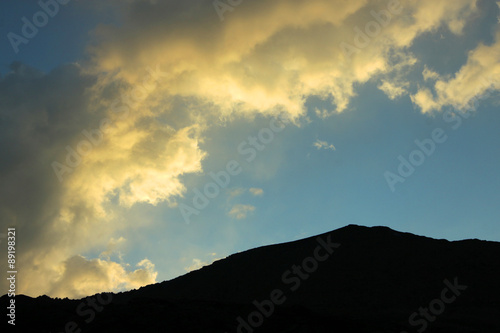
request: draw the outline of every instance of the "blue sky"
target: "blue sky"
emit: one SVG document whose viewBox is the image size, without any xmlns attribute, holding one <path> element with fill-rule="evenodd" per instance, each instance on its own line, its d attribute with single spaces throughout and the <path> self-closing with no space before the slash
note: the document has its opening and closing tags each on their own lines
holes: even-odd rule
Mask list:
<svg viewBox="0 0 500 333">
<path fill-rule="evenodd" d="M 105 5 L 94 2 L 71 1 L 60 9 L 16 55 L 6 34 L 22 34 L 22 17 L 31 18 L 41 7 L 35 2 L 4 1 L 0 6 L 1 51 L 0 106 L 2 158 L 0 219 L 2 229 L 14 226 L 26 244 L 19 262 L 26 277 L 20 287 L 22 294 L 79 297 L 98 292 L 130 289 L 175 277 L 241 250 L 304 238 L 352 224 L 388 226 L 396 230 L 451 240 L 475 238 L 500 242 L 498 125 L 500 54 L 499 6 L 493 1 L 443 1 L 442 8 L 429 1 L 400 1 L 401 10 L 363 47 L 349 57 L 342 49 L 342 42 L 356 47 L 356 26 L 364 30 L 369 22 L 376 22 L 371 11 L 390 13 L 390 1 L 335 3 L 321 0 L 292 2 L 284 0 L 266 6 L 264 1 L 245 2 L 219 17 L 211 1 L 200 0 L 193 2 L 135 0 L 127 2 L 111 1 Z M 242 169 L 208 204 L 186 220 L 181 207 L 192 207 L 196 189 L 201 190 L 234 159 Z M 414 140 L 429 140 L 439 128 L 446 136 L 404 182 L 388 185 L 386 172 L 398 176 L 399 155 L 408 160 L 418 148 Z M 250 163 L 237 147 L 261 131 L 274 135 Z M 68 149 L 78 152 L 82 141 L 89 140 L 84 131 L 97 140 L 73 167 L 68 161 Z M 281 132 L 268 130 L 276 117 L 289 119 Z M 95 135 L 106 118 L 112 127 Z M 467 106 L 474 98 L 478 101 L 472 110 Z M 291 18 L 290 10 L 303 14 Z"/>
<path fill-rule="evenodd" d="M 32 22 L 33 15 L 42 10 L 37 1 L 23 1 L 5 0 L 0 5 L 0 30 L 3 36 L 0 46 L 2 50 L 0 57 L 2 67 L 1 72 L 6 73 L 10 64 L 16 61 L 27 64 L 45 72 L 50 71 L 64 63 L 80 61 L 85 58 L 85 48 L 91 40 L 91 33 L 102 20 L 113 21 L 113 17 L 96 11 L 92 11 L 93 15 L 87 15 L 92 13 L 81 4 L 74 2 L 60 7 L 56 15 L 50 18 L 45 26 L 41 27 L 33 38 L 28 38 L 29 43 L 19 45 L 19 52 L 15 53 L 7 35 L 10 31 L 22 37 L 23 17 L 27 18 Z"/>
</svg>

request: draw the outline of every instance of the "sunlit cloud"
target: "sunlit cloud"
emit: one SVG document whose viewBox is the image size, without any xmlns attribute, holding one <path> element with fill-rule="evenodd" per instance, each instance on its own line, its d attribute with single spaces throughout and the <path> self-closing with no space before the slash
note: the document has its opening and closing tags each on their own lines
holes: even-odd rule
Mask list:
<svg viewBox="0 0 500 333">
<path fill-rule="evenodd" d="M 242 204 L 237 204 L 233 206 L 232 206 L 231 210 L 228 213 L 229 216 L 236 219 L 245 219 L 249 213 L 255 211 L 255 206 Z"/>
<path fill-rule="evenodd" d="M 423 77 L 425 81 L 435 81 L 439 79 L 440 78 L 439 74 L 430 69 L 426 66 L 424 66 L 424 70 L 422 73 Z"/>
<path fill-rule="evenodd" d="M 263 189 L 259 188 L 250 188 L 249 191 L 252 195 L 257 196 L 262 196 L 264 193 Z"/>
<path fill-rule="evenodd" d="M 323 141 L 318 139 L 318 140 L 313 143 L 313 146 L 318 150 L 330 150 L 335 151 L 336 149 L 334 145 L 332 144 L 327 143 L 329 142 Z"/>
<path fill-rule="evenodd" d="M 400 86 L 394 83 L 389 81 L 383 80 L 381 84 L 377 87 L 381 90 L 392 100 L 403 95 L 407 93 L 406 89 L 409 85 L 410 84 L 406 83 L 402 86 Z"/>
<path fill-rule="evenodd" d="M 192 260 L 192 265 L 184 268 L 188 272 L 195 270 L 197 270 L 203 267 L 203 266 L 207 266 L 208 264 L 207 262 L 203 262 L 199 259 L 196 259 L 196 258 Z"/>
<path fill-rule="evenodd" d="M 228 190 L 229 195 L 228 199 L 236 198 L 237 197 L 242 195 L 245 191 L 245 189 L 243 188 L 233 188 Z"/>
<path fill-rule="evenodd" d="M 200 259 L 196 258 L 192 259 L 192 264 L 189 266 L 184 268 L 184 270 L 188 272 L 200 269 L 201 268 L 209 265 L 215 261 L 221 259 L 216 257 L 217 254 L 215 253 L 210 253 L 209 256 L 210 257 L 208 260 L 204 261 Z"/>
<path fill-rule="evenodd" d="M 496 41 L 491 45 L 480 44 L 477 48 L 470 52 L 467 62 L 452 78 L 441 78 L 436 74 L 431 72 L 426 68 L 423 73 L 423 77 L 436 79 L 434 86 L 435 94 L 433 94 L 429 88 L 425 87 L 420 88 L 418 92 L 411 96 L 412 100 L 424 113 L 432 111 L 439 111 L 446 106 L 452 106 L 459 110 L 474 110 L 479 100 L 491 96 L 493 92 L 500 90 L 500 61 L 500 30 L 496 34 Z"/>
<path fill-rule="evenodd" d="M 127 271 L 123 266 L 116 262 L 98 259 L 93 259 L 89 260 L 81 256 L 77 255 L 67 259 L 61 267 L 61 275 L 49 293 L 55 297 L 68 297 L 65 295 L 70 295 L 73 297 L 84 297 L 95 292 L 95 290 L 108 291 L 112 291 L 126 289 L 133 289 L 156 282 L 157 271 L 155 273 L 155 266 L 147 258 L 141 261 L 135 266 L 139 268 L 132 271 Z"/>
</svg>

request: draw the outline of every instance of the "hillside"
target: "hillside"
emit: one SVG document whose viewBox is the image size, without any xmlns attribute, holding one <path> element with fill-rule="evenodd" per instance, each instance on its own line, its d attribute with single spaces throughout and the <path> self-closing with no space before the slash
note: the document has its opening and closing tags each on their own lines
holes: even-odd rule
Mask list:
<svg viewBox="0 0 500 333">
<path fill-rule="evenodd" d="M 56 300 L 46 297 L 31 298 L 24 296 L 16 297 L 16 329 L 23 332 L 140 332 L 402 332 L 500 332 L 500 243 L 475 240 L 449 242 L 395 231 L 385 227 L 366 227 L 350 225 L 328 233 L 292 242 L 261 247 L 232 255 L 211 265 L 177 278 L 124 293 L 99 295 L 81 300 Z M 6 306 L 8 297 L 2 296 L 2 306 Z"/>
</svg>

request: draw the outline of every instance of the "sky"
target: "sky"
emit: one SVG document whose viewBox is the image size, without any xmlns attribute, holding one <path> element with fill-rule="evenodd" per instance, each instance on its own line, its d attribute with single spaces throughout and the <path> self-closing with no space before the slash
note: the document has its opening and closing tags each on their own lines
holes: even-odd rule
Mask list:
<svg viewBox="0 0 500 333">
<path fill-rule="evenodd" d="M 305 238 L 353 224 L 368 226 L 384 225 L 399 231 L 452 241 L 473 238 L 500 242 L 499 116 L 500 94 L 500 3 L 492 1 L 457 0 L 353 0 L 195 1 L 161 0 L 92 1 L 62 0 L 20 1 L 3 0 L 0 9 L 0 234 L 16 228 L 18 277 L 17 292 L 26 295 L 78 298 L 104 291 L 124 291 L 171 279 L 246 249 Z M 7 272 L 6 257 L 0 265 Z M 7 293 L 6 279 L 0 285 Z"/>
</svg>

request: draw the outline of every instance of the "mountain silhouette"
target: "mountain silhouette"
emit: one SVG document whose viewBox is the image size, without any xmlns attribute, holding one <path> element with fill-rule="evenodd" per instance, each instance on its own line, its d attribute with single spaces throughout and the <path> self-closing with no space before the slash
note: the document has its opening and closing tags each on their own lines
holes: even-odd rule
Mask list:
<svg viewBox="0 0 500 333">
<path fill-rule="evenodd" d="M 364 332 L 368 333 L 433 332 L 500 333 L 500 243 L 477 240 L 448 241 L 399 232 L 386 227 L 367 227 L 350 225 L 327 233 L 287 243 L 260 247 L 232 255 L 200 269 L 171 280 L 116 294 L 104 293 L 79 300 L 55 299 L 44 296 L 33 298 L 20 295 L 16 297 L 16 332 L 235 332 L 239 333 L 268 332 Z M 0 298 L 4 309 L 9 305 L 9 297 L 5 295 Z M 3 325 L 12 330 L 4 318 Z"/>
</svg>

